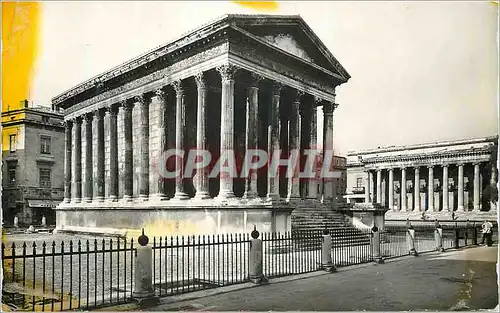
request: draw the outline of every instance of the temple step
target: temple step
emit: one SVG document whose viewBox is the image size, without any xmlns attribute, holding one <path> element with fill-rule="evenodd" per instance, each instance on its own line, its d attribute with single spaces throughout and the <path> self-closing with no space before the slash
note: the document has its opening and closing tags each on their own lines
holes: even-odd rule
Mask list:
<svg viewBox="0 0 500 313">
<path fill-rule="evenodd" d="M 301 238 L 296 243 L 300 250 L 316 250 L 321 248 L 321 241 L 316 238 L 307 238 L 307 234 L 322 232 L 325 228 L 329 230 L 332 237 L 332 248 L 338 248 L 356 246 L 370 245 L 370 235 L 365 233 L 346 222 L 343 214 L 339 212 L 333 211 L 331 208 L 324 206 L 309 208 L 300 208 L 292 212 L 292 235 Z"/>
</svg>

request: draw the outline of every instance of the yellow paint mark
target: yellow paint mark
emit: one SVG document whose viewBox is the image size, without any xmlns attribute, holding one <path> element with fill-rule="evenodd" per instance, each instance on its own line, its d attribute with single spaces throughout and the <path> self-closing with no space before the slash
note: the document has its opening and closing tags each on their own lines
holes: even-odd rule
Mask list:
<svg viewBox="0 0 500 313">
<path fill-rule="evenodd" d="M 232 0 L 232 2 L 242 6 L 245 7 L 254 9 L 258 11 L 268 11 L 266 12 L 273 11 L 277 11 L 279 7 L 279 3 L 276 1 L 240 1 Z"/>
<path fill-rule="evenodd" d="M 19 109 L 21 105 L 20 101 L 24 99 L 29 99 L 30 93 L 30 88 L 32 83 L 35 63 L 39 48 L 39 30 L 42 4 L 36 2 L 2 2 L 2 42 L 3 46 L 2 57 L 2 112 L 6 111 L 8 106 L 10 110 Z"/>
</svg>

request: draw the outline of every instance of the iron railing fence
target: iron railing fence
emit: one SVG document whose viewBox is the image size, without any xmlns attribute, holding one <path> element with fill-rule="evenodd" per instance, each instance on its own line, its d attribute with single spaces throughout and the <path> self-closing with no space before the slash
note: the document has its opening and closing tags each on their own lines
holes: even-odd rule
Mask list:
<svg viewBox="0 0 500 313">
<path fill-rule="evenodd" d="M 335 228 L 329 231 L 332 237 L 333 262 L 336 267 L 341 267 L 365 263 L 373 261 L 372 236 L 371 229 L 341 228 Z"/>
<path fill-rule="evenodd" d="M 13 304 L 21 310 L 58 311 L 77 309 L 88 309 L 130 301 L 133 292 L 136 246 L 134 240 L 116 239 L 41 242 L 2 244 L 2 262 L 4 273 L 3 302 Z M 154 288 L 159 297 L 248 282 L 250 237 L 247 233 L 203 236 L 177 236 L 152 238 L 151 243 L 153 254 L 152 260 Z M 322 269 L 321 260 L 323 231 L 310 232 L 262 233 L 260 237 L 263 242 L 263 274 L 269 278 L 313 272 Z M 335 267 L 349 266 L 373 261 L 373 241 L 371 229 L 333 228 L 328 230 L 332 240 L 332 260 Z M 443 249 L 449 249 L 480 243 L 480 225 L 453 223 L 443 226 Z M 407 226 L 387 226 L 380 232 L 382 258 L 395 258 L 408 255 Z M 431 222 L 416 224 L 412 223 L 415 234 L 415 248 L 419 253 L 436 250 L 436 245 L 434 237 L 435 225 Z"/>
<path fill-rule="evenodd" d="M 12 243 L 8 248 L 2 242 L 3 289 L 4 302 L 7 302 L 21 310 L 44 311 L 57 311 L 94 308 L 111 304 L 126 303 L 132 295 L 132 290 L 117 288 L 122 281 L 132 286 L 133 280 L 135 248 L 133 240 L 118 239 L 96 240 L 57 242 L 36 244 L 36 242 L 19 244 Z"/>
<path fill-rule="evenodd" d="M 323 231 L 313 231 L 307 232 L 304 231 L 296 233 L 263 233 L 264 275 L 269 278 L 273 278 L 290 275 L 302 274 L 316 271 L 322 268 L 322 254 Z M 335 267 L 340 267 L 364 263 L 372 261 L 371 231 L 343 228 L 334 228 L 327 231 L 332 236 L 332 262 Z"/>
<path fill-rule="evenodd" d="M 154 238 L 152 242 L 153 254 L 153 283 L 156 293 L 160 296 L 166 296 L 246 282 L 248 269 L 249 234 L 237 234 L 186 236 L 177 236 Z"/>
<path fill-rule="evenodd" d="M 403 256 L 409 255 L 409 249 L 406 239 L 408 228 L 404 226 L 398 226 L 388 227 L 386 226 L 384 231 L 381 232 L 380 237 L 380 247 L 381 257 L 385 259 L 397 258 Z"/>
<path fill-rule="evenodd" d="M 461 222 L 452 221 L 445 223 L 439 222 L 442 232 L 442 241 L 443 249 L 456 249 L 481 243 L 482 239 L 481 227 L 481 223 L 469 222 Z M 384 258 L 394 258 L 406 255 L 409 255 L 409 246 L 406 238 L 408 230 L 407 226 L 402 224 L 398 225 L 385 225 L 385 229 L 381 234 L 381 253 Z M 415 231 L 415 248 L 418 253 L 422 253 L 436 251 L 435 233 L 436 225 L 434 222 L 424 221 L 417 223 L 411 222 L 411 226 Z M 493 234 L 497 234 L 498 225 L 494 225 L 493 230 Z"/>
</svg>

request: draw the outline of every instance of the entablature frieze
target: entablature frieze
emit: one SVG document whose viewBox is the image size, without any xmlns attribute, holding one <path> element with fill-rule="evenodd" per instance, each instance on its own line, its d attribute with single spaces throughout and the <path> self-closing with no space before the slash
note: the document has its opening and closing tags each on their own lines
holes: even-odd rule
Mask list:
<svg viewBox="0 0 500 313">
<path fill-rule="evenodd" d="M 183 65 L 173 66 L 147 76 L 112 90 L 105 92 L 100 95 L 82 102 L 73 106 L 65 111 L 65 120 L 70 120 L 75 118 L 109 106 L 141 95 L 147 93 L 151 93 L 174 82 L 191 77 L 194 77 L 200 73 L 220 66 L 229 64 L 256 74 L 268 79 L 322 99 L 326 101 L 334 101 L 335 97 L 334 88 L 329 92 L 325 92 L 313 87 L 308 86 L 301 82 L 289 77 L 257 65 L 246 60 L 233 55 L 227 56 L 227 45 L 222 45 L 214 48 L 211 52 L 207 52 L 193 56 L 194 59 Z"/>
<path fill-rule="evenodd" d="M 301 80 L 297 80 L 288 76 L 272 70 L 252 62 L 238 55 L 230 54 L 229 57 L 229 62 L 235 65 L 244 70 L 250 71 L 263 77 L 269 80 L 275 81 L 283 85 L 290 87 L 306 94 L 308 94 L 323 100 L 333 102 L 335 101 L 335 97 L 334 90 L 328 91 L 328 92 L 312 86 L 309 86 Z"/>
<path fill-rule="evenodd" d="M 425 162 L 421 160 L 417 161 L 404 161 L 392 162 L 388 161 L 382 162 L 370 162 L 364 163 L 364 168 L 368 170 L 387 169 L 396 169 L 422 167 L 438 166 L 451 165 L 468 164 L 481 163 L 489 163 L 493 160 L 490 154 L 480 154 L 475 156 L 459 157 L 451 158 L 435 159 L 429 160 Z"/>
<path fill-rule="evenodd" d="M 194 77 L 201 71 L 207 71 L 220 65 L 227 63 L 227 57 L 228 45 L 226 43 L 202 52 L 191 57 L 176 63 L 164 69 L 143 77 L 112 90 L 105 92 L 97 96 L 74 105 L 65 111 L 65 120 L 72 119 L 76 117 L 105 107 L 149 92 L 153 92 L 158 89 L 177 81 L 190 77 Z"/>
<path fill-rule="evenodd" d="M 167 57 L 174 57 L 198 47 L 203 47 L 212 42 L 217 38 L 221 36 L 225 36 L 230 25 L 226 24 L 217 23 L 208 28 L 208 24 L 202 26 L 195 31 L 188 34 L 184 34 L 180 37 L 161 47 L 140 56 L 97 76 L 92 78 L 57 96 L 52 99 L 53 104 L 59 104 L 70 98 L 88 90 L 96 86 L 102 85 L 105 81 L 125 75 L 131 71 L 141 67 L 146 67 L 153 61 L 161 59 L 166 60 Z"/>
</svg>

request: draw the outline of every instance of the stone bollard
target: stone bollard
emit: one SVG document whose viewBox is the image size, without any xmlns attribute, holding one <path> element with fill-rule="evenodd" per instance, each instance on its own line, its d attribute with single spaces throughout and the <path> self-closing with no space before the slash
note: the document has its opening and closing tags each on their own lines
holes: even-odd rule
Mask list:
<svg viewBox="0 0 500 313">
<path fill-rule="evenodd" d="M 418 254 L 415 248 L 415 230 L 414 230 L 412 225 L 410 224 L 407 231 L 407 242 L 409 250 L 409 253 L 414 256 L 418 256 Z"/>
<path fill-rule="evenodd" d="M 140 306 L 148 306 L 157 304 L 159 300 L 158 296 L 156 296 L 153 286 L 152 277 L 152 248 L 149 244 L 148 246 L 149 238 L 144 235 L 144 229 L 142 229 L 142 235 L 138 239 L 139 246 L 137 248 L 135 264 L 135 280 L 134 289 L 132 297 Z"/>
<path fill-rule="evenodd" d="M 46 217 L 43 215 L 42 214 L 41 225 L 42 227 L 46 227 Z"/>
<path fill-rule="evenodd" d="M 333 272 L 337 271 L 332 261 L 332 240 L 331 235 L 330 235 L 328 230 L 325 229 L 323 232 L 322 245 L 322 254 L 321 252 L 322 260 L 322 264 L 321 262 L 322 269 L 328 272 Z"/>
<path fill-rule="evenodd" d="M 435 231 L 435 236 L 436 250 L 440 252 L 444 252 L 445 251 L 443 247 L 443 230 L 440 224 L 438 223 L 437 223 Z"/>
<path fill-rule="evenodd" d="M 373 226 L 372 231 L 372 244 L 373 260 L 378 264 L 382 264 L 385 262 L 384 261 L 381 255 L 381 249 L 380 234 L 379 230 L 377 226 Z"/>
<path fill-rule="evenodd" d="M 19 219 L 18 221 L 18 216 L 15 216 L 14 219 L 13 223 L 14 221 L 14 226 L 16 229 L 19 228 L 19 222 L 18 224 Z"/>
<path fill-rule="evenodd" d="M 254 229 L 251 233 L 250 247 L 249 256 L 249 278 L 252 282 L 256 284 L 260 284 L 268 282 L 268 279 L 264 276 L 263 271 L 263 249 L 262 240 L 258 239 L 260 234 L 256 229 L 256 227 L 254 224 Z"/>
</svg>

